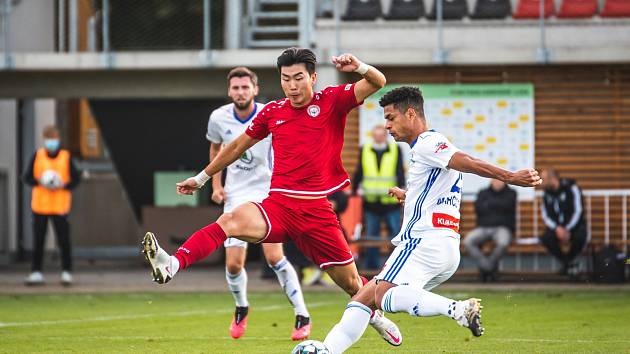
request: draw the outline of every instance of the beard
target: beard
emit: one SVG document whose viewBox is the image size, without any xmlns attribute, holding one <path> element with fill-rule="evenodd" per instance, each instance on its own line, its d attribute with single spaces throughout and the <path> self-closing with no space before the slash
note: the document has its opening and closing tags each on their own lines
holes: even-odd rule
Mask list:
<svg viewBox="0 0 630 354">
<path fill-rule="evenodd" d="M 241 110 L 245 110 L 249 107 L 253 100 L 252 98 L 244 103 L 242 103 L 242 104 L 236 101 L 233 102 L 237 109 Z"/>
</svg>

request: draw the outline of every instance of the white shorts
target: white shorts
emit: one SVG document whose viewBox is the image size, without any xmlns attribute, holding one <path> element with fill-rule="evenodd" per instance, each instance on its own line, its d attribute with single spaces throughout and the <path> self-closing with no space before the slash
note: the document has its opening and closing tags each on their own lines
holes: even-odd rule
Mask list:
<svg viewBox="0 0 630 354">
<path fill-rule="evenodd" d="M 230 237 L 231 238 L 227 238 L 224 242 L 224 246 L 225 248 L 234 247 L 247 248 L 248 246 L 248 242 L 244 241 L 241 240 L 236 238 Z"/>
<path fill-rule="evenodd" d="M 450 278 L 457 269 L 460 262 L 459 239 L 447 236 L 441 237 L 415 238 L 408 239 L 398 244 L 386 262 L 381 271 L 375 278 L 379 280 L 383 280 L 398 285 L 408 285 L 426 290 L 430 290 Z"/>
<path fill-rule="evenodd" d="M 231 199 L 228 195 L 227 201 L 224 206 L 224 213 L 230 212 L 240 205 L 246 203 L 251 201 L 245 198 L 238 198 L 232 197 Z M 224 247 L 228 248 L 229 247 L 235 247 L 248 248 L 248 242 L 244 241 L 231 237 L 224 240 Z M 253 198 L 258 202 L 260 202 L 259 198 Z M 256 193 L 253 194 L 256 196 Z"/>
</svg>

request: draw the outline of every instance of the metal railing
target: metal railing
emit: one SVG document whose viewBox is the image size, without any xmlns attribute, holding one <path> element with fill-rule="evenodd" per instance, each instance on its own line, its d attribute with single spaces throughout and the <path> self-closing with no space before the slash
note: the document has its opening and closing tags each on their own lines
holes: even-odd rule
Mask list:
<svg viewBox="0 0 630 354">
<path fill-rule="evenodd" d="M 449 50 L 445 48 L 444 29 L 444 0 L 437 0 L 435 9 L 436 47 L 432 57 L 435 64 L 448 64 L 449 60 Z M 546 64 L 550 62 L 550 57 L 551 53 L 546 44 L 546 22 L 545 3 L 554 0 L 540 0 L 538 24 L 539 32 L 539 44 L 536 50 L 536 62 Z M 339 53 L 341 51 L 340 46 L 340 23 L 341 13 L 344 11 L 343 6 L 347 1 L 334 0 L 334 9 L 333 16 L 335 23 L 335 52 Z"/>
</svg>

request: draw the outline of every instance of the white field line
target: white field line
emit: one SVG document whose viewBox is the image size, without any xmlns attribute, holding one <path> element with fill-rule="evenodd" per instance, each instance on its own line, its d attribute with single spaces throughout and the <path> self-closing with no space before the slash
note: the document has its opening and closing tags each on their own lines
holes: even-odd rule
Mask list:
<svg viewBox="0 0 630 354">
<path fill-rule="evenodd" d="M 532 343 L 573 343 L 578 344 L 623 343 L 630 343 L 630 340 L 618 339 L 607 340 L 595 339 L 589 340 L 567 339 L 553 339 L 531 338 L 483 338 L 478 340 L 485 340 L 509 343 L 517 343 L 521 342 Z M 77 340 L 91 339 L 96 340 L 135 340 L 142 341 L 155 340 L 155 336 L 81 336 L 79 337 L 73 337 Z M 285 340 L 284 336 L 273 337 L 267 336 L 266 337 L 260 336 L 244 336 L 238 340 L 257 341 L 270 341 Z M 213 339 L 222 340 L 228 340 L 232 337 L 224 336 L 204 336 L 202 337 L 187 337 L 186 340 L 209 340 Z M 66 341 L 74 339 L 72 337 L 56 336 L 44 337 L 48 340 L 62 340 Z M 359 340 L 361 342 L 381 342 L 381 338 L 367 338 Z M 437 341 L 443 342 L 446 339 L 442 337 L 439 338 L 422 338 L 422 340 Z"/>
<path fill-rule="evenodd" d="M 13 327 L 26 327 L 50 325 L 55 325 L 72 324 L 105 321 L 128 320 L 159 317 L 184 317 L 188 316 L 230 313 L 234 311 L 231 309 L 218 309 L 216 310 L 200 310 L 190 311 L 168 312 L 109 316 L 100 316 L 89 318 L 79 319 L 53 320 L 22 322 L 0 322 L 0 328 Z M 270 305 L 272 306 L 256 307 L 252 308 L 255 312 L 264 311 L 266 312 L 280 310 L 287 308 L 287 305 Z M 333 304 L 335 302 L 319 302 L 308 304 L 308 308 L 320 307 Z"/>
</svg>

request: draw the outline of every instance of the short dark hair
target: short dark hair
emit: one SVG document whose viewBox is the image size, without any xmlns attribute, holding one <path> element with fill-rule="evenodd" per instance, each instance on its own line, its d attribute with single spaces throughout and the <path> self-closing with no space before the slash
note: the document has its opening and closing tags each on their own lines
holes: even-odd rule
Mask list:
<svg viewBox="0 0 630 354">
<path fill-rule="evenodd" d="M 559 174 L 555 169 L 550 167 L 547 167 L 542 170 L 545 171 L 552 177 L 555 177 L 556 179 L 560 179 L 560 175 Z"/>
<path fill-rule="evenodd" d="M 44 138 L 58 137 L 60 134 L 59 129 L 54 125 L 48 125 L 44 127 L 43 132 L 42 134 Z"/>
<path fill-rule="evenodd" d="M 285 66 L 291 66 L 295 64 L 304 64 L 309 74 L 313 74 L 315 71 L 316 62 L 317 62 L 314 52 L 309 49 L 305 48 L 292 47 L 283 51 L 281 55 L 277 59 L 277 65 L 278 71 L 281 71 L 281 68 Z"/>
<path fill-rule="evenodd" d="M 406 112 L 409 107 L 413 108 L 421 117 L 424 117 L 424 111 L 423 107 L 424 101 L 420 88 L 408 86 L 403 86 L 391 90 L 384 95 L 379 101 L 379 104 L 382 108 L 391 104 L 402 113 Z"/>
<path fill-rule="evenodd" d="M 227 76 L 227 81 L 228 85 L 230 84 L 230 80 L 234 77 L 242 78 L 243 77 L 249 77 L 252 82 L 256 87 L 257 85 L 257 76 L 253 71 L 246 67 L 237 67 L 230 70 L 230 71 Z"/>
</svg>

